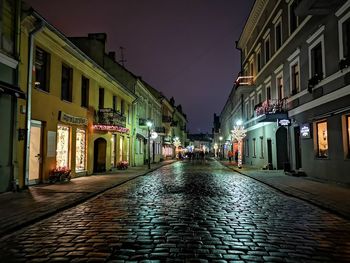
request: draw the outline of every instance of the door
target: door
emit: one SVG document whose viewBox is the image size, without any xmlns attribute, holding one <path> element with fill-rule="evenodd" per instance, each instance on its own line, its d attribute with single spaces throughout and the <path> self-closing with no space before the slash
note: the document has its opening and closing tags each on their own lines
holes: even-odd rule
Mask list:
<svg viewBox="0 0 350 263">
<path fill-rule="evenodd" d="M 287 129 L 284 127 L 280 127 L 276 132 L 276 137 L 277 157 L 277 169 L 286 169 L 286 166 L 288 162 L 288 158 L 287 139 Z"/>
<path fill-rule="evenodd" d="M 300 139 L 301 141 L 300 134 L 300 127 L 294 127 L 294 137 L 295 155 L 295 169 L 297 170 L 301 168 L 302 167 L 301 156 L 301 146 Z"/>
<path fill-rule="evenodd" d="M 39 121 L 31 121 L 30 138 L 29 159 L 29 185 L 36 184 L 40 182 L 41 178 L 42 154 L 42 123 Z"/>
<path fill-rule="evenodd" d="M 95 140 L 94 145 L 94 166 L 93 171 L 96 172 L 105 172 L 106 170 L 106 152 L 107 144 L 106 140 L 102 138 L 99 138 Z"/>
<path fill-rule="evenodd" d="M 272 141 L 271 139 L 267 139 L 267 148 L 268 164 L 268 169 L 273 169 L 272 162 Z"/>
</svg>

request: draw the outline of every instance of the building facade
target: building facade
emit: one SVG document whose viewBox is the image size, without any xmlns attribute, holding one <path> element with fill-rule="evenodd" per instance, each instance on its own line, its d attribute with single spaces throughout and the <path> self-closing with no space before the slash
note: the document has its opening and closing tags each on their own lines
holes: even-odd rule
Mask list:
<svg viewBox="0 0 350 263">
<path fill-rule="evenodd" d="M 247 134 L 244 143 L 244 159 L 246 164 L 273 169 L 283 169 L 313 177 L 341 183 L 349 183 L 350 179 L 347 173 L 349 166 L 349 119 L 350 101 L 348 69 L 349 63 L 348 57 L 350 28 L 350 20 L 349 1 L 306 1 L 290 0 L 280 1 L 256 0 L 237 44 L 242 56 L 242 71 L 235 84 L 234 90 L 249 89 L 248 96 L 243 97 L 239 103 L 226 103 L 238 109 L 224 110 L 221 119 L 222 131 L 230 120 L 232 127 L 236 116 L 229 120 L 229 111 L 236 112 L 243 119 Z M 233 100 L 239 100 L 240 96 L 234 91 Z"/>
<path fill-rule="evenodd" d="M 18 130 L 17 119 L 17 114 L 19 110 L 19 102 L 25 100 L 25 96 L 18 86 L 19 62 L 19 51 L 20 40 L 19 36 L 20 28 L 19 22 L 20 18 L 21 1 L 15 1 L 5 0 L 0 2 L 0 109 L 0 135 L 0 143 L 1 147 L 0 154 L 0 192 L 15 189 L 18 182 L 18 169 L 17 144 L 23 143 L 25 130 Z"/>
<path fill-rule="evenodd" d="M 22 22 L 21 47 L 20 86 L 25 87 L 28 98 L 27 105 L 22 104 L 21 107 L 27 108 L 25 118 L 20 115 L 22 128 L 29 127 L 26 144 L 24 148 L 26 157 L 22 165 L 23 169 L 21 185 L 29 185 L 48 181 L 49 175 L 52 170 L 59 168 L 70 169 L 73 176 L 83 175 L 108 171 L 115 167 L 119 161 L 129 161 L 130 155 L 131 105 L 136 97 L 101 67 L 76 47 L 72 42 L 46 21 L 38 13 L 32 12 Z"/>
</svg>

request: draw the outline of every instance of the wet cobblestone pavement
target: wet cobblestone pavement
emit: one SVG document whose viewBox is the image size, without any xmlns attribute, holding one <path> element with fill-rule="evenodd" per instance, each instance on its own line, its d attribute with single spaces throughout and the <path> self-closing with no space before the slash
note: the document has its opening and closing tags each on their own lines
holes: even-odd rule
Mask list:
<svg viewBox="0 0 350 263">
<path fill-rule="evenodd" d="M 0 262 L 152 262 L 350 262 L 350 222 L 297 199 L 286 196 L 254 180 L 235 173 L 215 162 L 199 165 L 178 162 L 160 169 L 146 176 L 141 177 L 109 191 L 91 200 L 24 229 L 0 241 Z"/>
</svg>

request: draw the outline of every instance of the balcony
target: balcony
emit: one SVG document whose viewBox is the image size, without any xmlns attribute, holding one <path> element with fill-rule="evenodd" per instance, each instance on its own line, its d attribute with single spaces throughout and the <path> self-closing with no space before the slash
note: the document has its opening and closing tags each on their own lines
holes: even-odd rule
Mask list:
<svg viewBox="0 0 350 263">
<path fill-rule="evenodd" d="M 172 117 L 170 116 L 163 115 L 162 118 L 162 122 L 167 123 L 171 123 L 172 121 Z"/>
<path fill-rule="evenodd" d="M 159 133 L 157 134 L 160 135 L 165 135 L 166 133 L 165 127 L 155 127 L 155 132 Z"/>
<path fill-rule="evenodd" d="M 111 125 L 115 126 L 126 127 L 126 117 L 124 116 L 119 112 L 114 111 L 112 108 L 103 108 L 96 111 L 95 112 L 95 122 L 96 124 L 105 125 Z"/>
<path fill-rule="evenodd" d="M 260 103 L 255 106 L 255 112 L 257 117 L 260 117 L 258 121 L 261 122 L 273 122 L 278 120 L 279 119 L 283 119 L 288 118 L 287 110 L 287 106 L 286 99 L 279 100 L 277 99 L 272 99 L 268 100 L 263 101 L 265 102 Z"/>
<path fill-rule="evenodd" d="M 254 85 L 254 77 L 252 76 L 239 76 L 236 80 L 235 82 L 237 86 L 250 86 Z"/>
</svg>

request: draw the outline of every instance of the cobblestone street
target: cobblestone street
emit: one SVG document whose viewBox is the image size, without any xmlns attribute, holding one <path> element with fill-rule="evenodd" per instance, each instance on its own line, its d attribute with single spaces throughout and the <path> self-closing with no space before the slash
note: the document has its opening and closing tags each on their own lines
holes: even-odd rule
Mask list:
<svg viewBox="0 0 350 263">
<path fill-rule="evenodd" d="M 235 173 L 216 162 L 211 161 L 204 164 L 193 164 L 186 162 L 178 162 L 167 166 L 108 191 L 89 201 L 44 220 L 4 238 L 0 242 L 0 262 L 18 262 L 22 261 L 37 262 L 138 262 L 260 262 L 350 262 L 350 222 L 305 202 L 282 194 L 252 179 Z"/>
</svg>

